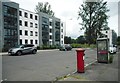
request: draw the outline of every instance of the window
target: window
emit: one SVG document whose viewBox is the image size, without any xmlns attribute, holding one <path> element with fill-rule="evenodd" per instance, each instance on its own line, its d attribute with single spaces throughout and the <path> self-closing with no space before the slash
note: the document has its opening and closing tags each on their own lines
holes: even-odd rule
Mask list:
<svg viewBox="0 0 120 83">
<path fill-rule="evenodd" d="M 30 40 L 30 43 L 33 44 L 33 40 Z"/>
<path fill-rule="evenodd" d="M 52 26 L 52 22 L 50 22 L 50 26 Z"/>
<path fill-rule="evenodd" d="M 27 19 L 28 15 L 25 11 L 24 16 L 25 17 L 26 17 Z"/>
<path fill-rule="evenodd" d="M 63 29 L 61 29 L 61 32 L 63 32 Z"/>
<path fill-rule="evenodd" d="M 50 39 L 52 39 L 52 36 L 50 34 Z"/>
<path fill-rule="evenodd" d="M 28 35 L 28 31 L 25 30 L 25 35 L 27 36 Z"/>
<path fill-rule="evenodd" d="M 37 28 L 37 23 L 35 23 L 35 28 Z"/>
<path fill-rule="evenodd" d="M 61 38 L 63 38 L 63 35 L 61 35 Z"/>
<path fill-rule="evenodd" d="M 25 39 L 25 44 L 28 44 L 28 41 L 29 40 Z"/>
<path fill-rule="evenodd" d="M 35 36 L 38 36 L 38 34 L 39 33 L 35 32 Z"/>
<path fill-rule="evenodd" d="M 61 23 L 61 27 L 63 27 L 63 23 Z"/>
<path fill-rule="evenodd" d="M 35 14 L 35 20 L 37 20 L 37 16 Z"/>
<path fill-rule="evenodd" d="M 19 25 L 23 26 L 22 25 L 22 20 L 19 20 Z"/>
<path fill-rule="evenodd" d="M 60 42 L 63 44 L 63 41 Z"/>
<path fill-rule="evenodd" d="M 34 23 L 30 22 L 30 27 L 33 27 L 33 24 Z"/>
<path fill-rule="evenodd" d="M 33 31 L 30 31 L 30 36 L 33 36 Z"/>
<path fill-rule="evenodd" d="M 39 41 L 35 40 L 35 44 L 38 44 L 38 42 Z"/>
<path fill-rule="evenodd" d="M 22 45 L 22 39 L 20 39 L 20 45 Z"/>
<path fill-rule="evenodd" d="M 28 26 L 28 23 L 29 22 L 25 21 L 25 26 Z"/>
<path fill-rule="evenodd" d="M 22 35 L 22 30 L 20 30 L 20 35 Z"/>
<path fill-rule="evenodd" d="M 33 19 L 33 15 L 31 14 L 30 13 L 30 18 Z"/>
<path fill-rule="evenodd" d="M 22 11 L 19 11 L 19 16 L 22 16 Z"/>
<path fill-rule="evenodd" d="M 52 29 L 50 29 L 50 33 L 52 33 Z"/>
</svg>

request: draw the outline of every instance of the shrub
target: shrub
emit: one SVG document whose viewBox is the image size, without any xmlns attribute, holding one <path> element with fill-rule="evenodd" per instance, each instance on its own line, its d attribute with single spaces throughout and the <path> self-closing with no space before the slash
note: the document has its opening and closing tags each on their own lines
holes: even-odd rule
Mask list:
<svg viewBox="0 0 120 83">
<path fill-rule="evenodd" d="M 74 48 L 96 48 L 96 45 L 95 44 L 91 44 L 90 46 L 87 44 L 72 44 L 70 45 Z"/>
<path fill-rule="evenodd" d="M 56 49 L 58 47 L 55 45 L 44 45 L 40 46 L 37 46 L 38 51 L 39 50 L 46 49 Z"/>
</svg>

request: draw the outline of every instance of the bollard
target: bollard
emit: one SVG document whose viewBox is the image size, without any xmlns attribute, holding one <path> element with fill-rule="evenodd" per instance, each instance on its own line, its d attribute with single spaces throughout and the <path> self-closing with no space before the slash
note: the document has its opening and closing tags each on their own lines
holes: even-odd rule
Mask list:
<svg viewBox="0 0 120 83">
<path fill-rule="evenodd" d="M 84 51 L 86 50 L 82 49 L 78 49 L 76 50 L 77 54 L 77 72 L 80 73 L 84 73 Z"/>
</svg>

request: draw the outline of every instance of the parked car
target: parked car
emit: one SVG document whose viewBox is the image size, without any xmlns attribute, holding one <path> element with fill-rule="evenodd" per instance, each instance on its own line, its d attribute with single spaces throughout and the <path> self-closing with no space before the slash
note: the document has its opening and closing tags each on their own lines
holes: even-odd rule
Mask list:
<svg viewBox="0 0 120 83">
<path fill-rule="evenodd" d="M 72 48 L 70 44 L 63 44 L 65 45 L 61 45 L 59 48 L 60 51 L 65 51 L 72 50 Z"/>
<path fill-rule="evenodd" d="M 115 53 L 117 52 L 117 47 L 114 45 L 110 45 L 109 48 L 109 53 L 112 53 L 110 54 Z"/>
<path fill-rule="evenodd" d="M 36 54 L 37 50 L 37 46 L 36 48 L 33 44 L 26 44 L 24 45 L 20 45 L 13 48 L 9 49 L 8 54 L 13 55 L 18 55 L 19 56 L 26 53 L 31 53 Z"/>
</svg>

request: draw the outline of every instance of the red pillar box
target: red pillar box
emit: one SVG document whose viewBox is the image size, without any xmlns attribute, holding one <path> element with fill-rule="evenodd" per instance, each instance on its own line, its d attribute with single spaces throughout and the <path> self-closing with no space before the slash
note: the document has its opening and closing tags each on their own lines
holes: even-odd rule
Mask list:
<svg viewBox="0 0 120 83">
<path fill-rule="evenodd" d="M 86 50 L 82 49 L 78 49 L 76 50 L 77 54 L 77 72 L 80 73 L 84 73 L 84 51 Z"/>
</svg>

